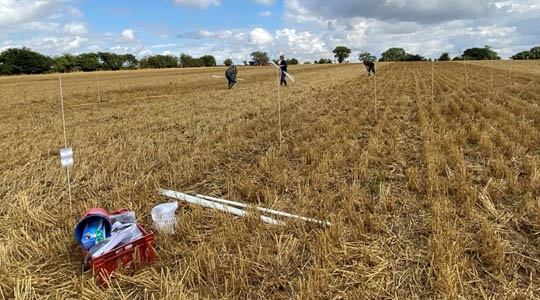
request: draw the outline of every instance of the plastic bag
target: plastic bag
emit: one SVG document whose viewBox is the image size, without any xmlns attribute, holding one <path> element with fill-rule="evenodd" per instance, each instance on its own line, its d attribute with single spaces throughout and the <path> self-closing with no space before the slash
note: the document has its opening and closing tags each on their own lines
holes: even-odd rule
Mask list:
<svg viewBox="0 0 540 300">
<path fill-rule="evenodd" d="M 160 204 L 156 206 L 152 209 L 151 214 L 156 229 L 165 233 L 174 234 L 175 232 L 176 221 L 175 212 L 178 207 L 178 202 L 173 202 L 171 203 L 166 203 Z"/>
</svg>

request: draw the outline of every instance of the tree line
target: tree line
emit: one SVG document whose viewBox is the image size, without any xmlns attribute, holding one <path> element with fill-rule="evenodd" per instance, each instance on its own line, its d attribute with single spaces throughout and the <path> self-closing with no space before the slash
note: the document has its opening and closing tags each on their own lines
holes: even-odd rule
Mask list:
<svg viewBox="0 0 540 300">
<path fill-rule="evenodd" d="M 466 49 L 462 54 L 451 59 L 449 53 L 445 52 L 437 60 L 441 61 L 460 60 L 499 60 L 501 59 L 497 52 L 493 51 L 491 47 L 487 45 L 481 48 L 477 47 Z M 432 60 L 418 54 L 407 53 L 403 48 L 393 47 L 382 53 L 378 61 L 382 62 L 395 61 L 423 61 Z M 540 59 L 540 46 L 537 46 L 528 51 L 522 51 L 510 57 L 513 59 Z M 341 63 L 350 56 L 351 52 L 349 48 L 342 46 L 338 46 L 333 51 L 336 59 Z M 373 62 L 377 60 L 375 56 L 363 51 L 359 53 L 359 61 L 371 61 Z"/>
<path fill-rule="evenodd" d="M 46 56 L 26 48 L 19 49 L 15 48 L 9 48 L 0 53 L 0 74 L 5 75 L 28 74 L 39 74 L 55 72 L 61 72 L 59 73 L 82 71 L 84 72 L 100 70 L 126 70 L 142 68 L 158 68 L 193 67 L 208 67 L 217 65 L 215 58 L 210 55 L 206 55 L 196 58 L 186 54 L 182 54 L 178 57 L 171 55 L 162 55 L 148 56 L 138 60 L 133 54 L 118 54 L 106 52 L 88 53 L 84 53 L 76 55 L 69 54 L 65 54 L 55 57 Z"/>
<path fill-rule="evenodd" d="M 0 52 L 0 75 L 35 74 L 58 72 L 62 73 L 66 72 L 106 70 L 126 70 L 142 68 L 168 68 L 209 67 L 217 65 L 216 59 L 211 55 L 205 55 L 198 58 L 182 53 L 179 57 L 172 55 L 157 55 L 145 57 L 139 60 L 133 54 L 118 54 L 106 52 L 86 53 L 75 55 L 69 54 L 53 57 L 46 56 L 24 47 L 20 48 L 10 48 Z M 460 60 L 483 60 L 500 59 L 497 52 L 493 51 L 490 46 L 485 46 L 466 49 L 462 54 L 451 59 L 448 53 L 443 53 L 437 60 L 441 61 Z M 382 53 L 378 61 L 382 62 L 397 61 L 423 61 L 430 60 L 419 54 L 407 53 L 403 48 L 393 47 Z M 527 51 L 522 51 L 512 56 L 511 59 L 540 59 L 540 46 L 536 46 Z M 345 46 L 338 46 L 332 51 L 338 63 L 348 62 L 347 60 L 353 51 Z M 264 65 L 269 63 L 270 59 L 267 52 L 256 51 L 251 54 L 251 59 L 258 65 Z M 358 57 L 360 61 L 377 61 L 377 57 L 363 50 Z M 331 64 L 332 60 L 328 58 L 321 58 L 312 62 L 315 64 Z M 290 65 L 295 65 L 300 62 L 295 58 L 289 58 L 285 61 Z M 228 57 L 222 64 L 229 66 L 234 62 Z M 248 65 L 248 61 L 243 61 L 244 65 Z M 311 64 L 308 60 L 305 64 Z"/>
</svg>

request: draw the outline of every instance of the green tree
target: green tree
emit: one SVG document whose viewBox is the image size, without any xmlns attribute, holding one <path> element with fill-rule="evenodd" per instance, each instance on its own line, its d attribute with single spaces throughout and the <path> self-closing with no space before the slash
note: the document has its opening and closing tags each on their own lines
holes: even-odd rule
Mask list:
<svg viewBox="0 0 540 300">
<path fill-rule="evenodd" d="M 169 68 L 178 67 L 178 58 L 172 55 L 157 55 L 153 56 L 149 56 L 142 59 L 141 58 L 140 64 L 141 68 L 156 68 L 154 69 Z"/>
<path fill-rule="evenodd" d="M 463 54 L 463 58 L 464 57 L 468 60 L 485 60 L 496 59 L 500 59 L 500 58 L 495 51 L 491 50 L 491 47 L 486 45 L 484 48 L 470 48 L 465 50 Z"/>
<path fill-rule="evenodd" d="M 444 52 L 439 58 L 439 61 L 450 61 L 450 57 L 448 52 Z"/>
<path fill-rule="evenodd" d="M 395 47 L 389 49 L 381 54 L 381 59 L 380 57 L 379 61 L 402 61 L 406 59 L 407 55 L 406 51 L 402 48 L 399 48 Z"/>
<path fill-rule="evenodd" d="M 320 60 L 315 62 L 315 63 L 320 64 L 332 64 L 332 60 L 330 59 L 320 58 L 322 59 L 318 59 Z"/>
<path fill-rule="evenodd" d="M 137 68 L 139 63 L 135 56 L 131 54 L 125 54 L 121 56 L 122 62 L 122 69 L 135 69 Z"/>
<path fill-rule="evenodd" d="M 520 60 L 533 59 L 534 57 L 534 55 L 529 51 L 522 51 L 512 56 L 511 58 L 515 60 Z"/>
<path fill-rule="evenodd" d="M 309 61 L 305 61 L 304 64 L 311 64 L 311 62 Z"/>
<path fill-rule="evenodd" d="M 299 63 L 299 61 L 295 58 L 290 58 L 292 59 L 287 59 L 286 61 L 288 65 L 298 65 Z"/>
<path fill-rule="evenodd" d="M 0 53 L 0 72 L 5 75 L 18 74 L 39 74 L 51 71 L 53 64 L 53 59 L 33 51 L 24 47 L 22 49 L 12 48 L 7 49 Z"/>
<path fill-rule="evenodd" d="M 533 56 L 534 59 L 540 59 L 540 46 L 537 46 L 532 48 L 531 47 L 530 51 Z"/>
<path fill-rule="evenodd" d="M 404 61 L 426 61 L 426 58 L 418 54 L 406 54 L 406 56 L 401 60 Z"/>
<path fill-rule="evenodd" d="M 376 57 L 370 53 L 366 51 L 361 51 L 359 54 L 359 60 L 362 61 L 370 61 L 372 62 L 376 61 Z"/>
<path fill-rule="evenodd" d="M 225 59 L 223 63 L 224 63 L 225 66 L 230 66 L 234 63 L 233 62 L 231 58 L 226 58 L 228 59 Z"/>
<path fill-rule="evenodd" d="M 205 55 L 199 58 L 199 59 L 201 62 L 202 66 L 208 67 L 215 66 L 217 65 L 216 61 L 214 57 L 215 56 L 209 55 Z"/>
<path fill-rule="evenodd" d="M 253 60 L 254 60 L 259 64 L 268 64 L 269 60 L 270 60 L 268 56 L 267 52 L 256 51 L 252 53 L 251 52 L 251 56 Z"/>
<path fill-rule="evenodd" d="M 77 67 L 81 70 L 86 72 L 89 71 L 93 71 L 97 70 L 100 65 L 99 63 L 98 56 L 96 53 L 85 53 L 78 55 L 75 60 Z"/>
<path fill-rule="evenodd" d="M 180 57 L 180 66 L 184 68 L 189 67 L 198 67 L 202 66 L 202 64 L 200 60 L 189 55 L 185 54 L 182 53 Z"/>
<path fill-rule="evenodd" d="M 53 60 L 53 69 L 57 72 L 61 73 L 70 72 L 71 70 L 70 62 L 69 61 L 66 57 L 62 56 L 58 56 L 60 57 L 54 57 Z"/>
<path fill-rule="evenodd" d="M 246 60 L 242 60 L 242 64 L 243 63 L 245 67 L 246 65 L 247 67 L 248 63 Z"/>
<path fill-rule="evenodd" d="M 101 69 L 108 70 L 120 70 L 122 67 L 124 61 L 123 60 L 122 56 L 118 54 L 106 52 L 97 52 L 98 58 L 101 63 Z"/>
<path fill-rule="evenodd" d="M 338 59 L 339 63 L 343 63 L 343 61 L 347 58 L 348 58 L 351 53 L 351 50 L 348 48 L 344 46 L 337 46 L 332 52 L 334 53 L 334 57 Z"/>
</svg>

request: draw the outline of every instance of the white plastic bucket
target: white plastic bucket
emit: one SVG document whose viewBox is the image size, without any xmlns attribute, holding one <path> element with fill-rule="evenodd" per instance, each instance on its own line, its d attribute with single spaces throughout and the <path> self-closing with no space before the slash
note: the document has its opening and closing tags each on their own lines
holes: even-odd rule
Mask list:
<svg viewBox="0 0 540 300">
<path fill-rule="evenodd" d="M 174 234 L 175 232 L 176 221 L 175 212 L 178 207 L 178 202 L 173 202 L 171 203 L 166 203 L 160 204 L 156 206 L 152 209 L 151 214 L 154 224 L 155 228 L 159 231 L 170 234 Z"/>
</svg>

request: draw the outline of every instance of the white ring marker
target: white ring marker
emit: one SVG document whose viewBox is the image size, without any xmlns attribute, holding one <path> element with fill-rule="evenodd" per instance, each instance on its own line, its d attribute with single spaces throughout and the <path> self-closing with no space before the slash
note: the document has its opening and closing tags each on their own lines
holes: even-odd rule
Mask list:
<svg viewBox="0 0 540 300">
<path fill-rule="evenodd" d="M 71 147 L 67 148 L 61 148 L 60 150 L 61 166 L 65 168 L 73 166 L 73 151 Z"/>
</svg>

